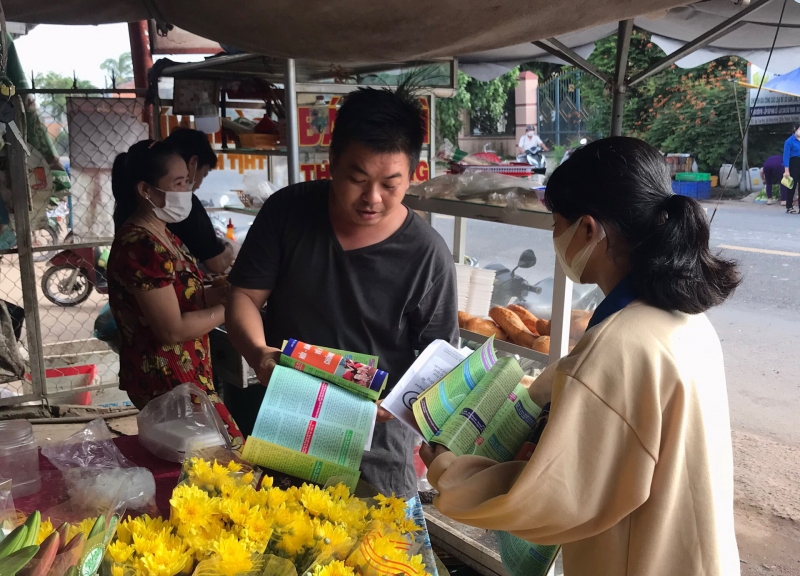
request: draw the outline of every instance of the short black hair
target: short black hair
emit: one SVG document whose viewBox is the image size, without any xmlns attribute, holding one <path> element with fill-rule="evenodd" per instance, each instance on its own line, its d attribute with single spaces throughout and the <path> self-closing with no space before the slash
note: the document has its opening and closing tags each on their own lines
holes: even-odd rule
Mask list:
<svg viewBox="0 0 800 576">
<path fill-rule="evenodd" d="M 659 150 L 640 140 L 626 137 L 612 137 L 590 143 L 575 150 L 565 162 L 555 170 L 547 184 L 544 202 L 550 210 L 572 222 L 585 215 L 589 215 L 614 232 L 629 260 L 631 280 L 641 299 L 651 305 L 664 310 L 696 314 L 720 304 L 730 296 L 741 281 L 735 263 L 712 253 L 709 247 L 710 231 L 709 220 L 697 200 L 672 193 L 670 172 Z"/>
<path fill-rule="evenodd" d="M 419 162 L 425 133 L 425 123 L 419 99 L 404 91 L 398 93 L 382 89 L 362 88 L 348 95 L 337 114 L 334 126 L 330 148 L 333 158 L 341 156 L 350 144 L 358 143 L 377 153 L 403 153 L 408 156 L 410 173 L 414 172 Z"/>
<path fill-rule="evenodd" d="M 796 132 L 799 128 L 800 130 L 800 122 L 795 122 L 793 125 L 793 131 L 795 131 Z"/>
<path fill-rule="evenodd" d="M 186 128 L 177 128 L 170 133 L 166 140 L 172 147 L 176 149 L 187 164 L 194 155 L 198 158 L 198 167 L 208 166 L 211 169 L 215 169 L 217 165 L 217 156 L 212 147 L 206 134 L 197 130 Z"/>
</svg>

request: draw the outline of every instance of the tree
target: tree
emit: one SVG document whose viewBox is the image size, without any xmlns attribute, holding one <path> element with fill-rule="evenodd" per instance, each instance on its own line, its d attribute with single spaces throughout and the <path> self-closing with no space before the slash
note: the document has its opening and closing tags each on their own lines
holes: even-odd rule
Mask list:
<svg viewBox="0 0 800 576">
<path fill-rule="evenodd" d="M 103 71 L 107 73 L 109 77 L 115 78 L 117 84 L 128 82 L 133 80 L 133 69 L 131 53 L 127 52 L 120 55 L 118 59 L 110 58 L 106 59 L 100 66 Z"/>
<path fill-rule="evenodd" d="M 455 94 L 452 98 L 438 100 L 436 105 L 437 121 L 437 134 L 441 141 L 446 138 L 453 143 L 457 142 L 458 134 L 463 126 L 461 115 L 462 110 L 468 110 L 471 117 L 479 120 L 482 125 L 498 125 L 504 117 L 506 112 L 506 105 L 510 91 L 516 87 L 519 69 L 515 68 L 507 73 L 489 82 L 478 81 L 461 72 L 458 76 L 458 87 Z"/>
<path fill-rule="evenodd" d="M 84 89 L 89 88 L 95 88 L 91 82 L 62 75 L 56 72 L 51 71 L 44 74 L 37 74 L 34 80 L 36 88 L 68 90 L 75 87 Z M 38 104 L 58 122 L 65 126 L 66 123 L 66 94 L 41 94 L 37 96 Z"/>
</svg>

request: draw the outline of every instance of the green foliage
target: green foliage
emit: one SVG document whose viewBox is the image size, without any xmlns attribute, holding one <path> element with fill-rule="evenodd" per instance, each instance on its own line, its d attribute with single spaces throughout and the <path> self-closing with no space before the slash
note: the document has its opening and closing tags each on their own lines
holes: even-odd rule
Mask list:
<svg viewBox="0 0 800 576">
<path fill-rule="evenodd" d="M 37 74 L 34 79 L 36 88 L 51 89 L 60 89 L 64 90 L 71 89 L 75 87 L 82 88 L 95 88 L 90 81 L 77 79 L 77 82 L 71 77 L 51 71 L 44 74 Z M 50 114 L 54 119 L 62 124 L 66 124 L 66 95 L 62 94 L 40 94 L 37 98 L 38 105 Z"/>
<path fill-rule="evenodd" d="M 464 127 L 461 117 L 461 110 L 468 110 L 471 115 L 485 125 L 499 123 L 504 115 L 509 92 L 516 87 L 519 70 L 515 69 L 487 83 L 476 80 L 459 71 L 458 86 L 455 95 L 451 98 L 437 100 L 436 109 L 437 135 L 441 141 L 446 138 L 456 144 L 459 131 Z"/>
<path fill-rule="evenodd" d="M 554 161 L 556 166 L 560 165 L 560 164 L 566 153 L 569 147 L 565 145 L 553 145 L 553 153 Z"/>
<path fill-rule="evenodd" d="M 741 136 L 739 118 L 744 119 L 746 90 L 734 88 L 735 81 L 745 78 L 746 61 L 735 57 L 725 57 L 693 69 L 681 69 L 674 65 L 629 89 L 623 113 L 623 133 L 643 139 L 664 152 L 690 153 L 694 155 L 701 170 L 714 172 L 724 163 L 734 161 L 741 145 Z M 581 94 L 584 104 L 590 111 L 588 122 L 589 131 L 603 137 L 610 133 L 611 96 L 600 81 L 586 75 Z M 649 34 L 635 29 L 632 38 L 629 59 L 629 77 L 645 69 L 665 55 L 650 39 Z M 601 71 L 613 74 L 615 65 L 616 36 L 598 42 L 589 60 Z"/>
<path fill-rule="evenodd" d="M 109 77 L 115 77 L 117 85 L 133 80 L 133 69 L 131 53 L 127 52 L 120 55 L 118 59 L 108 58 L 99 66 L 103 71 L 107 73 Z"/>
</svg>

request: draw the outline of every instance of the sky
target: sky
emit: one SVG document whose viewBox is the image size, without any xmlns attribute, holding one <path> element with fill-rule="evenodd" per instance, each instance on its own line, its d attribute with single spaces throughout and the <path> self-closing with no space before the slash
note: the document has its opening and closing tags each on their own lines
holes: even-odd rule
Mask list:
<svg viewBox="0 0 800 576">
<path fill-rule="evenodd" d="M 28 34 L 15 40 L 15 45 L 23 67 L 28 77 L 32 71 L 38 74 L 53 71 L 69 76 L 75 72 L 79 79 L 91 81 L 94 86 L 102 87 L 106 85 L 106 75 L 100 68 L 100 64 L 109 58 L 118 58 L 121 54 L 130 51 L 129 38 L 127 24 L 109 24 L 96 26 L 39 25 Z M 197 60 L 203 58 L 198 56 L 191 57 L 170 57 L 177 61 Z M 110 86 L 110 78 L 107 82 Z"/>
</svg>

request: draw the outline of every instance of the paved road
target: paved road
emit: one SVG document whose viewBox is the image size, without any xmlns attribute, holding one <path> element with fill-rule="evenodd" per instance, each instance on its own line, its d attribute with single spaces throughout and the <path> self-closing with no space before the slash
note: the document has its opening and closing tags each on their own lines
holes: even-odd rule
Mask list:
<svg viewBox="0 0 800 576">
<path fill-rule="evenodd" d="M 728 202 L 721 205 L 712 222 L 712 246 L 719 247 L 725 255 L 738 261 L 745 281 L 731 300 L 709 315 L 720 336 L 725 354 L 733 428 L 771 436 L 784 443 L 800 446 L 800 427 L 797 423 L 800 412 L 800 215 L 786 215 L 781 207 Z M 550 232 L 469 220 L 467 236 L 467 255 L 478 258 L 482 266 L 498 261 L 508 265 L 514 264 L 523 249 L 533 248 L 539 261 L 534 268 L 520 272 L 532 283 L 553 274 L 554 258 Z M 453 218 L 436 216 L 433 224 L 451 245 Z M 710 215 L 715 206 L 708 205 Z"/>
</svg>

